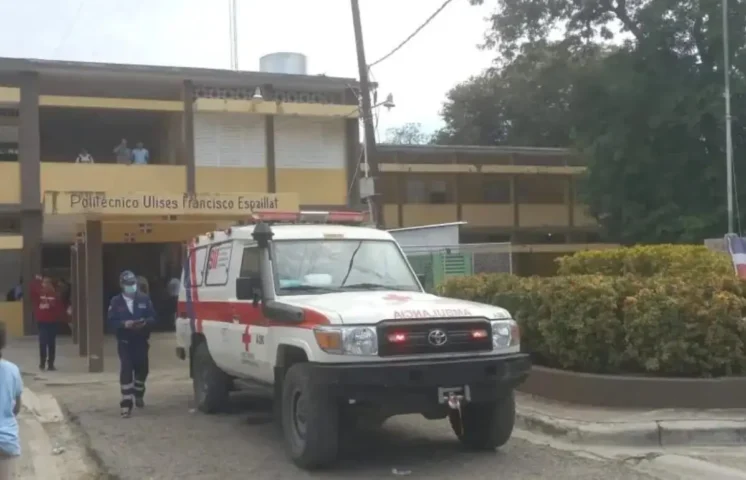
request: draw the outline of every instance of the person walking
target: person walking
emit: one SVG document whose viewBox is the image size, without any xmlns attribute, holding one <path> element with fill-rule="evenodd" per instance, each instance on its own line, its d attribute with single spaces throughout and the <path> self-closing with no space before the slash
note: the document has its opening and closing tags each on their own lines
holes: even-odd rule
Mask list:
<svg viewBox="0 0 746 480">
<path fill-rule="evenodd" d="M 34 316 L 37 323 L 39 344 L 40 359 L 39 368 L 42 370 L 46 369 L 52 371 L 56 370 L 55 366 L 56 348 L 56 338 L 58 331 L 58 325 L 64 312 L 63 304 L 49 277 L 44 277 L 41 282 L 38 292 L 35 292 L 33 301 L 34 309 Z"/>
<path fill-rule="evenodd" d="M 2 358 L 2 352 L 6 344 L 7 337 L 5 324 L 0 321 L 0 480 L 9 480 L 15 477 L 15 462 L 21 453 L 18 422 L 16 417 L 21 408 L 21 400 L 23 385 L 21 374 L 17 365 Z"/>
<path fill-rule="evenodd" d="M 139 408 L 144 407 L 145 384 L 149 371 L 149 343 L 150 329 L 155 320 L 155 313 L 151 300 L 146 294 L 138 292 L 138 285 L 137 278 L 132 271 L 123 271 L 120 276 L 120 285 L 122 293 L 113 297 L 110 302 L 106 319 L 116 333 L 117 341 L 117 350 L 120 362 L 120 388 L 121 392 L 120 411 L 122 417 L 127 418 L 131 416 L 133 404 Z"/>
</svg>

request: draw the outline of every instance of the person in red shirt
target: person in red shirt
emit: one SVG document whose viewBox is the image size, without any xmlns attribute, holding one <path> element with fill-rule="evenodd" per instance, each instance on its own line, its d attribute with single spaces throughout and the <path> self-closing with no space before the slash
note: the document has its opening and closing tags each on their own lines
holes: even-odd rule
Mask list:
<svg viewBox="0 0 746 480">
<path fill-rule="evenodd" d="M 50 278 L 44 277 L 38 285 L 32 284 L 31 291 L 34 308 L 34 316 L 38 326 L 39 334 L 40 361 L 39 368 L 43 370 L 53 371 L 57 369 L 54 366 L 56 350 L 56 339 L 58 328 L 58 323 L 64 311 L 63 303 L 54 287 Z"/>
</svg>

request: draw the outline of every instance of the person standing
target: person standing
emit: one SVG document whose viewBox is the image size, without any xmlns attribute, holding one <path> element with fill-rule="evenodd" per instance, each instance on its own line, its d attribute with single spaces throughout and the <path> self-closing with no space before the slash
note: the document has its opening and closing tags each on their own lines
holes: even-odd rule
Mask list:
<svg viewBox="0 0 746 480">
<path fill-rule="evenodd" d="M 142 142 L 138 142 L 135 148 L 131 151 L 132 159 L 132 164 L 137 165 L 147 165 L 149 162 L 149 152 L 144 146 Z"/>
<path fill-rule="evenodd" d="M 113 297 L 110 302 L 107 315 L 107 321 L 116 332 L 117 342 L 117 350 L 120 361 L 120 387 L 121 391 L 120 412 L 123 418 L 130 417 L 134 405 L 140 408 L 144 407 L 145 384 L 149 371 L 149 360 L 148 356 L 150 328 L 155 320 L 155 312 L 150 298 L 145 294 L 138 292 L 138 285 L 137 278 L 132 271 L 123 271 L 120 276 L 120 285 L 122 293 Z"/>
<path fill-rule="evenodd" d="M 20 412 L 23 387 L 22 378 L 18 366 L 2 358 L 2 351 L 6 344 L 7 337 L 5 324 L 0 321 L 0 480 L 9 480 L 14 478 L 15 462 L 21 451 L 19 436 L 19 428 L 16 416 Z"/>
<path fill-rule="evenodd" d="M 120 143 L 114 148 L 113 153 L 115 154 L 117 163 L 120 164 L 131 164 L 131 151 L 127 143 L 127 139 L 122 139 Z"/>
<path fill-rule="evenodd" d="M 56 370 L 55 366 L 56 348 L 56 338 L 58 331 L 58 324 L 64 311 L 62 302 L 49 277 L 44 277 L 41 282 L 39 291 L 35 292 L 33 301 L 34 309 L 34 316 L 37 323 L 39 344 L 40 359 L 39 368 L 42 370 L 46 369 L 52 371 Z"/>
</svg>

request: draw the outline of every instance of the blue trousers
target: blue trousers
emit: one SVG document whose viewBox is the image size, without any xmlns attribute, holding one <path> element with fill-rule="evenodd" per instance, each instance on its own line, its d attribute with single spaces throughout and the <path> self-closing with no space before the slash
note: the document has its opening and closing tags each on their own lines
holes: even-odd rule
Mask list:
<svg viewBox="0 0 746 480">
<path fill-rule="evenodd" d="M 53 367 L 54 365 L 56 354 L 56 338 L 58 329 L 58 325 L 55 323 L 43 323 L 37 323 L 38 329 L 39 350 L 40 356 L 40 366 L 48 365 Z"/>
<path fill-rule="evenodd" d="M 149 371 L 149 342 L 144 338 L 140 339 L 118 339 L 117 344 L 117 349 L 120 362 L 120 382 L 121 396 L 120 407 L 125 408 L 132 408 L 134 399 L 137 398 L 143 398 L 145 393 L 145 384 Z"/>
</svg>

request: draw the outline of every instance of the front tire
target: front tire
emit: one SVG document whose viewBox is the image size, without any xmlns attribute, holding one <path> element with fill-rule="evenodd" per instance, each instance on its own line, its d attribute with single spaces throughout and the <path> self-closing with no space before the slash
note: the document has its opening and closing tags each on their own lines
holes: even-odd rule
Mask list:
<svg viewBox="0 0 746 480">
<path fill-rule="evenodd" d="M 334 398 L 329 395 L 323 386 L 315 384 L 310 366 L 305 363 L 298 363 L 290 367 L 284 378 L 281 400 L 281 418 L 286 449 L 292 461 L 301 468 L 311 470 L 329 466 L 336 461 L 339 447 L 339 423 L 340 409 Z"/>
<path fill-rule="evenodd" d="M 461 442 L 469 449 L 481 451 L 492 451 L 504 445 L 511 437 L 515 421 L 515 398 L 512 390 L 510 394 L 497 401 L 469 404 L 465 405 L 460 416 L 457 411 L 449 411 L 449 419 L 452 428 Z"/>
<path fill-rule="evenodd" d="M 195 349 L 193 360 L 193 383 L 194 399 L 196 407 L 199 411 L 208 414 L 218 413 L 227 409 L 229 398 L 229 393 L 232 383 L 230 377 L 217 366 L 210 354 L 206 342 L 201 342 Z"/>
</svg>

